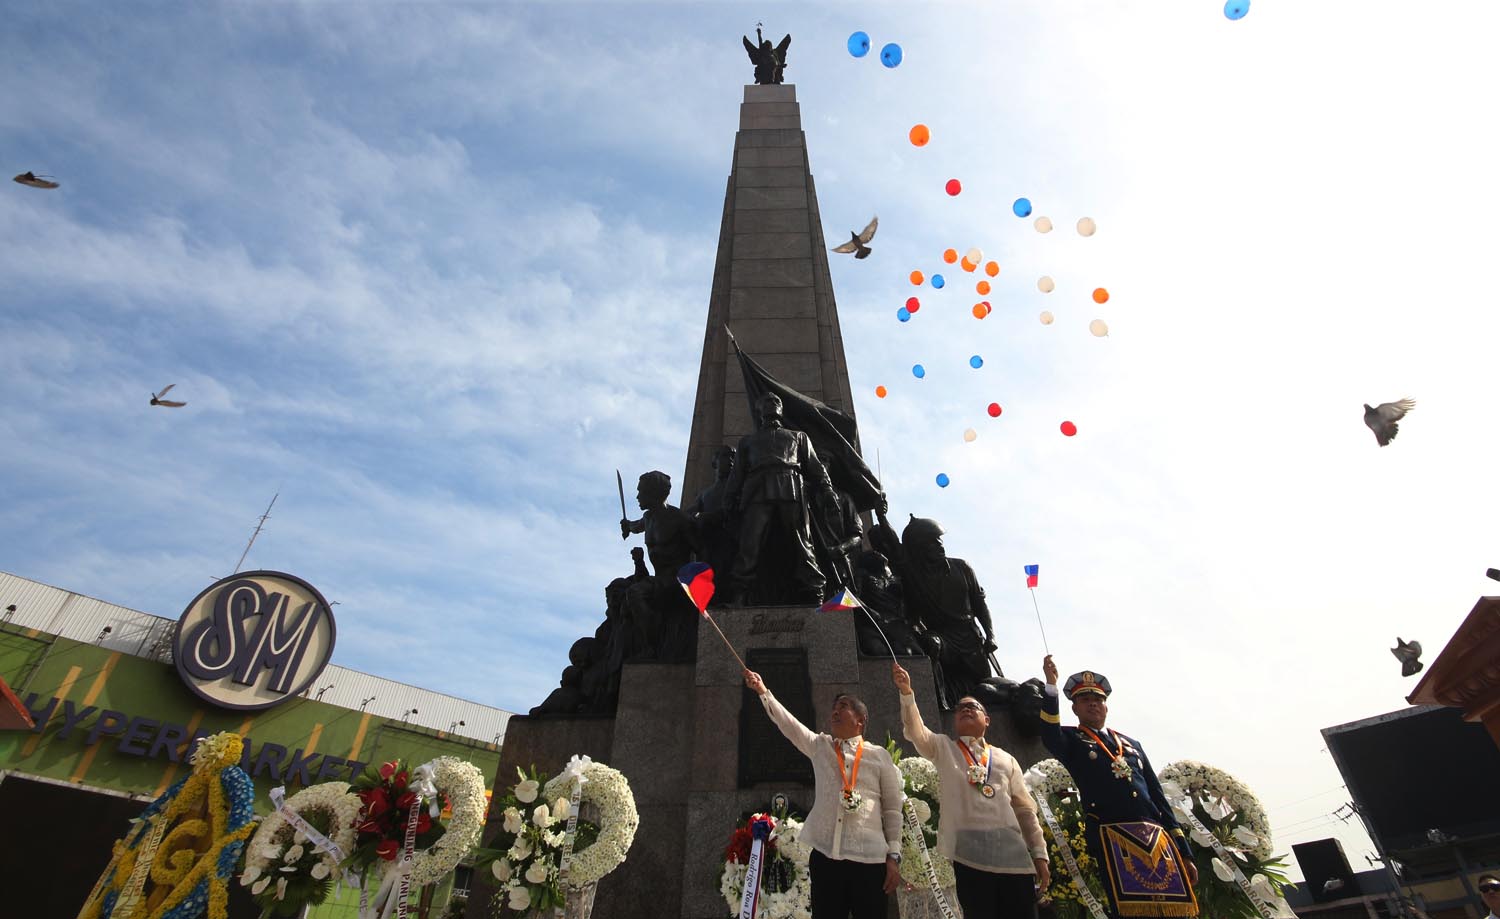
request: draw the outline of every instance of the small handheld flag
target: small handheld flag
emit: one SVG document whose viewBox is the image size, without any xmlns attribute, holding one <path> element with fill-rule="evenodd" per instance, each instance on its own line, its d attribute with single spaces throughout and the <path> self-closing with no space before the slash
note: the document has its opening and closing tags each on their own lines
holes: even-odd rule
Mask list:
<svg viewBox="0 0 1500 919">
<path fill-rule="evenodd" d="M 709 565 L 701 562 L 691 562 L 680 568 L 677 577 L 679 583 L 702 617 L 710 623 L 743 669 L 748 669 L 742 659 L 707 610 L 707 606 L 714 593 L 713 570 Z"/>
<path fill-rule="evenodd" d="M 870 612 L 849 589 L 843 587 L 818 608 L 818 612 L 844 612 L 856 610 L 863 611 L 887 645 L 894 661 L 897 659 L 893 649 L 878 622 Z"/>
<path fill-rule="evenodd" d="M 863 609 L 863 604 L 846 587 L 836 593 L 817 609 L 821 612 L 850 611 L 856 609 Z"/>
<path fill-rule="evenodd" d="M 1035 590 L 1038 584 L 1039 564 L 1024 565 L 1024 570 L 1027 577 L 1027 588 L 1030 590 L 1044 645 L 1044 649 L 1050 654 L 1045 632 L 1036 599 Z"/>
<path fill-rule="evenodd" d="M 714 594 L 715 589 L 713 568 L 703 562 L 690 562 L 680 569 L 677 576 L 678 581 L 701 615 L 707 618 L 707 607 Z"/>
</svg>

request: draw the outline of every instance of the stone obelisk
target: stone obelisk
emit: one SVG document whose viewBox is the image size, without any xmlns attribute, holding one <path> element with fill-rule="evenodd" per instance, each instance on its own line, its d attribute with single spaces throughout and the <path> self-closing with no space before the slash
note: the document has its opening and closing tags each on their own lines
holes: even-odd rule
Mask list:
<svg viewBox="0 0 1500 919">
<path fill-rule="evenodd" d="M 620 770 L 630 782 L 641 820 L 626 862 L 598 885 L 593 916 L 611 919 L 723 919 L 730 911 L 718 888 L 723 849 L 742 812 L 770 809 L 773 796 L 784 795 L 795 812 L 812 807 L 812 772 L 805 758 L 777 733 L 756 697 L 744 688 L 741 670 L 710 627 L 699 628 L 696 663 L 624 663 L 615 715 L 515 716 L 509 723 L 493 788 L 498 799 L 516 780 L 516 768 L 534 765 L 553 775 L 574 755 L 585 755 Z M 682 494 L 685 505 L 712 481 L 711 453 L 753 431 L 743 376 L 725 330 L 779 381 L 852 416 L 853 406 L 824 239 L 794 87 L 786 84 L 746 86 L 725 202 Z M 811 607 L 751 607 L 714 613 L 727 638 L 791 712 L 815 729 L 825 729 L 834 697 L 842 691 L 861 696 L 870 708 L 870 741 L 900 736 L 899 706 L 886 657 L 860 658 L 851 614 L 815 612 Z M 493 878 L 475 877 L 467 919 L 488 919 Z M 916 686 L 932 686 L 932 667 L 925 656 L 902 659 Z M 918 698 L 928 725 L 943 724 L 932 692 Z M 493 840 L 503 819 L 497 808 L 490 816 L 484 839 Z"/>
<path fill-rule="evenodd" d="M 728 180 L 682 492 L 684 505 L 712 482 L 711 455 L 718 445 L 732 446 L 754 429 L 741 372 L 725 332 L 726 325 L 743 348 L 781 382 L 853 417 L 854 410 L 817 199 L 794 84 L 745 85 L 732 169 Z"/>
</svg>

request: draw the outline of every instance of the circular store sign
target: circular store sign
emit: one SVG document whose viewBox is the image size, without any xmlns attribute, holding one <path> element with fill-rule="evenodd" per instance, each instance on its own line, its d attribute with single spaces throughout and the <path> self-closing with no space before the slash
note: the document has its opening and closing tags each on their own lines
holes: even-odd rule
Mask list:
<svg viewBox="0 0 1500 919">
<path fill-rule="evenodd" d="M 224 578 L 200 593 L 188 606 L 178 622 L 174 638 L 174 659 L 180 676 L 195 694 L 220 707 L 242 710 L 269 709 L 305 690 L 328 664 L 335 642 L 335 625 L 330 605 L 316 589 L 298 577 L 274 571 L 251 571 Z"/>
</svg>

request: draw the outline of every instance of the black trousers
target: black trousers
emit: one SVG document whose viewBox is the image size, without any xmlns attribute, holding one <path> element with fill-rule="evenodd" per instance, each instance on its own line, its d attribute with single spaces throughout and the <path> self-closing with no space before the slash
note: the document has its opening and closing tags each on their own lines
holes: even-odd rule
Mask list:
<svg viewBox="0 0 1500 919">
<path fill-rule="evenodd" d="M 1008 874 L 978 870 L 954 861 L 953 865 L 959 902 L 965 919 L 1037 919 L 1037 908 L 1033 874 Z"/>
<path fill-rule="evenodd" d="M 886 869 L 884 862 L 871 864 L 831 858 L 814 849 L 810 855 L 811 904 L 812 919 L 854 919 L 886 919 L 887 897 L 883 890 Z"/>
</svg>

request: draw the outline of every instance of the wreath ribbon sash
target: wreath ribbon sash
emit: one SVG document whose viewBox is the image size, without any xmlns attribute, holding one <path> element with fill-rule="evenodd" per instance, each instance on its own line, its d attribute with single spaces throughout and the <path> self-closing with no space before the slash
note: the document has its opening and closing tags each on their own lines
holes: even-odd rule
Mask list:
<svg viewBox="0 0 1500 919">
<path fill-rule="evenodd" d="M 563 775 L 571 775 L 577 780 L 573 782 L 569 798 L 569 812 L 562 849 L 559 860 L 558 879 L 558 889 L 561 895 L 561 901 L 555 906 L 554 913 L 555 919 L 561 919 L 565 916 L 571 858 L 576 840 L 576 832 L 581 804 L 581 792 L 586 779 L 583 773 L 590 760 L 587 756 L 581 758 L 575 755 L 564 771 Z"/>
<path fill-rule="evenodd" d="M 1211 833 L 1189 808 L 1184 808 L 1183 813 L 1192 828 L 1210 839 L 1210 845 L 1220 859 L 1231 870 L 1234 880 L 1260 915 L 1266 919 L 1277 919 L 1278 910 L 1258 895 L 1254 891 L 1234 857 L 1217 837 Z"/>
<path fill-rule="evenodd" d="M 1045 794 L 1032 793 L 1041 814 L 1053 839 L 1061 853 L 1072 884 L 1079 893 L 1094 919 L 1106 919 L 1106 914 L 1098 899 L 1089 887 L 1075 858 L 1070 844 L 1047 801 Z"/>
<path fill-rule="evenodd" d="M 419 795 L 413 802 L 409 810 L 401 858 L 401 865 L 399 869 L 400 879 L 397 887 L 395 912 L 398 919 L 407 919 L 408 911 L 408 900 L 418 823 L 423 799 Z"/>
<path fill-rule="evenodd" d="M 759 819 L 752 823 L 752 845 L 747 864 L 747 869 L 742 890 L 741 903 L 738 915 L 739 919 L 754 919 L 758 904 L 760 889 L 760 878 L 763 862 L 765 844 L 770 834 L 771 825 L 769 820 Z"/>
<path fill-rule="evenodd" d="M 912 799 L 908 797 L 903 802 L 903 811 L 907 828 L 915 837 L 919 854 L 930 889 L 940 912 L 945 919 L 957 919 L 956 915 L 947 900 L 938 879 L 935 865 L 925 842 L 925 836 L 918 820 Z"/>
<path fill-rule="evenodd" d="M 298 813 L 285 805 L 285 786 L 279 786 L 271 790 L 269 796 L 274 807 L 283 817 L 290 824 L 298 831 L 305 835 L 316 848 L 327 853 L 337 862 L 342 862 L 346 856 L 342 848 L 315 828 Z"/>
</svg>

